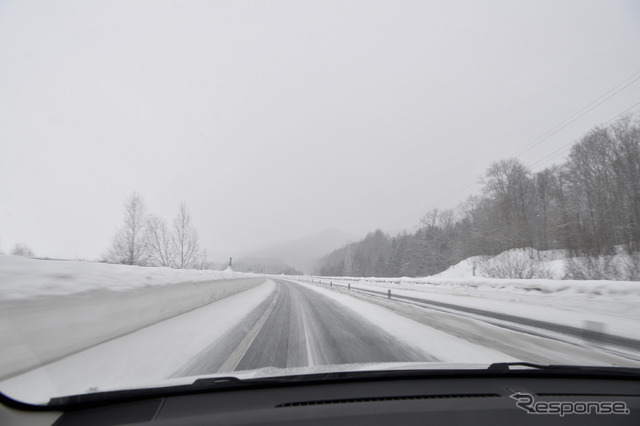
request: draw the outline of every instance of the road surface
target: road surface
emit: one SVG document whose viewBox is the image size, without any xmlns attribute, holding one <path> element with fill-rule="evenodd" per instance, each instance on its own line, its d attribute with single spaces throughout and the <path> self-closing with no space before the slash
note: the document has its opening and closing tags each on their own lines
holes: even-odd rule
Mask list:
<svg viewBox="0 0 640 426">
<path fill-rule="evenodd" d="M 640 356 L 634 347 L 629 348 L 633 354 L 622 353 L 614 347 L 590 344 L 580 338 L 568 343 L 561 335 L 547 335 L 552 330 L 573 338 L 577 332 L 572 329 L 567 334 L 565 326 L 546 323 L 482 311 L 485 315 L 481 319 L 469 317 L 470 308 L 444 312 L 443 307 L 411 300 L 388 300 L 384 297 L 364 297 L 353 291 L 346 293 L 368 303 L 372 303 L 425 326 L 424 331 L 411 336 L 411 342 L 421 341 L 419 347 L 409 346 L 406 339 L 402 341 L 361 315 L 308 286 L 282 279 L 274 279 L 276 290 L 256 308 L 251 311 L 240 324 L 196 356 L 176 373 L 173 377 L 189 376 L 258 369 L 266 367 L 289 368 L 324 365 L 388 362 L 478 362 L 478 354 L 473 350 L 460 354 L 458 349 L 442 347 L 447 343 L 431 342 L 427 336 L 434 329 L 471 344 L 468 348 L 488 348 L 511 359 L 546 364 L 616 365 L 630 361 L 636 364 Z M 321 287 L 326 291 L 338 291 L 345 294 L 346 289 Z M 503 322 L 493 323 L 499 317 Z"/>
<path fill-rule="evenodd" d="M 385 362 L 438 361 L 434 358 L 405 344 L 357 314 L 341 306 L 319 293 L 289 281 L 276 279 L 276 291 L 266 300 L 249 314 L 240 325 L 199 355 L 177 375 L 195 375 L 248 370 L 266 367 L 291 368 L 321 365 Z"/>
<path fill-rule="evenodd" d="M 484 309 L 475 308 L 430 300 L 426 298 L 420 298 L 394 294 L 393 300 L 411 303 L 424 308 L 432 309 L 445 308 L 445 312 L 455 312 L 461 314 L 472 314 L 490 323 L 513 330 L 540 336 L 548 336 L 548 331 L 585 340 L 600 344 L 611 344 L 640 353 L 640 340 L 607 334 L 597 330 L 587 330 L 581 328 L 507 314 L 488 311 Z M 389 297 L 388 291 L 378 291 L 359 287 L 336 284 L 331 284 L 336 287 L 347 288 L 353 291 L 371 294 L 385 299 Z M 494 319 L 499 322 L 490 321 Z M 519 327 L 522 325 L 528 328 Z"/>
<path fill-rule="evenodd" d="M 277 278 L 256 287 L 108 341 L 0 382 L 0 390 L 17 399 L 39 403 L 55 396 L 79 394 L 98 389 L 122 389 L 175 378 L 214 374 L 232 375 L 234 371 L 265 369 L 264 374 L 298 374 L 309 374 L 303 367 L 349 365 L 354 369 L 361 369 L 357 364 L 394 362 L 423 364 L 430 362 L 486 364 L 495 362 L 522 361 L 546 364 L 618 365 L 640 366 L 640 353 L 629 348 L 625 351 L 614 345 L 594 345 L 566 334 L 544 335 L 551 332 L 547 324 L 533 332 L 535 325 L 526 326 L 520 323 L 492 324 L 499 320 L 489 315 L 479 315 L 429 304 L 396 300 L 356 291 Z M 289 371 L 268 371 L 273 367 Z M 315 371 L 327 371 L 326 367 Z"/>
</svg>

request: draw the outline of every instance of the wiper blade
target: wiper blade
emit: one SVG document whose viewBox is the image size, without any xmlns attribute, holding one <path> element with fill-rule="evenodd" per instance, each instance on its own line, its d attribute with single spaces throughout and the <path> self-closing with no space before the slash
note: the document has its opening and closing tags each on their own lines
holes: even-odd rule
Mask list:
<svg viewBox="0 0 640 426">
<path fill-rule="evenodd" d="M 73 395 L 50 398 L 48 406 L 89 405 L 93 405 L 116 400 L 125 400 L 141 398 L 158 397 L 163 397 L 171 395 L 177 395 L 189 393 L 236 388 L 253 385 L 253 381 L 261 379 L 249 379 L 245 380 L 231 376 L 225 377 L 200 378 L 189 384 L 133 389 L 128 389 Z"/>
<path fill-rule="evenodd" d="M 246 381 L 233 376 L 229 376 L 227 377 L 220 377 L 200 378 L 195 380 L 190 386 L 197 387 L 205 387 L 209 388 L 214 387 L 224 387 L 229 385 L 236 386 L 245 382 Z"/>
<path fill-rule="evenodd" d="M 59 407 L 73 405 L 91 406 L 98 405 L 108 402 L 132 400 L 143 398 L 163 397 L 215 391 L 271 386 L 298 381 L 304 381 L 304 375 L 294 375 L 292 376 L 256 377 L 244 379 L 233 376 L 209 377 L 199 378 L 191 383 L 176 385 L 129 389 L 115 390 L 57 397 L 51 398 L 47 405 L 51 407 Z"/>
<path fill-rule="evenodd" d="M 241 389 L 334 382 L 406 379 L 479 377 L 524 375 L 529 376 L 552 376 L 628 378 L 636 379 L 640 378 L 640 368 L 563 365 L 546 365 L 523 362 L 492 363 L 489 367 L 466 369 L 410 369 L 388 370 L 366 370 L 344 371 L 262 377 L 255 377 L 244 379 L 232 376 L 198 378 L 190 384 L 137 389 L 109 391 L 52 398 L 49 402 L 48 407 L 75 406 L 89 406 L 147 398 L 162 398 L 171 396 Z"/>
<path fill-rule="evenodd" d="M 578 375 L 582 374 L 591 375 L 607 375 L 640 377 L 640 368 L 628 367 L 604 366 L 590 366 L 574 365 L 552 364 L 547 365 L 524 362 L 505 362 L 501 363 L 494 363 L 489 366 L 486 371 L 494 373 L 510 373 L 535 372 L 555 374 L 571 374 Z M 527 367 L 525 368 L 517 368 L 519 367 Z"/>
<path fill-rule="evenodd" d="M 387 371 L 373 370 L 371 371 L 346 371 L 305 374 L 297 374 L 263 377 L 254 377 L 243 379 L 232 376 L 198 378 L 192 383 L 168 386 L 117 390 L 56 397 L 50 399 L 47 405 L 51 407 L 58 407 L 79 406 L 86 407 L 100 405 L 107 403 L 120 402 L 145 398 L 165 397 L 189 394 L 252 388 L 269 387 L 296 384 L 310 384 L 322 382 L 353 380 L 372 380 L 399 377 L 406 377 L 415 378 L 436 372 L 432 370 L 391 370 Z"/>
</svg>

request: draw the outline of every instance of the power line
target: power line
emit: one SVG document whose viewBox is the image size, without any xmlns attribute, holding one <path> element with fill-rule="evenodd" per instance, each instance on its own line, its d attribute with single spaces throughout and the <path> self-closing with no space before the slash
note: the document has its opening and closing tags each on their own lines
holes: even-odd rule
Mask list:
<svg viewBox="0 0 640 426">
<path fill-rule="evenodd" d="M 582 117 L 600 105 L 613 97 L 628 87 L 640 80 L 640 70 L 638 70 L 629 77 L 619 83 L 611 89 L 598 97 L 582 108 L 552 128 L 512 155 L 513 156 L 518 157 L 546 140 Z M 632 79 L 634 79 L 623 87 L 618 88 Z"/>
<path fill-rule="evenodd" d="M 517 158 L 526 152 L 537 146 L 588 113 L 630 86 L 640 80 L 640 69 L 633 74 L 576 112 L 549 130 L 519 151 L 511 156 Z M 450 193 L 436 202 L 429 205 L 436 206 L 449 199 L 461 192 L 476 184 L 476 179 Z M 415 221 L 417 215 L 412 215 L 393 224 L 390 228 L 395 228 L 403 225 L 410 221 Z M 604 123 L 605 125 L 618 118 L 626 113 L 640 104 L 636 104 L 615 116 Z M 563 145 L 562 149 L 577 142 L 580 138 Z M 564 151 L 546 161 L 544 164 L 556 158 L 564 153 Z M 537 165 L 548 156 L 534 164 Z M 551 156 L 559 151 L 554 151 Z"/>
<path fill-rule="evenodd" d="M 563 145 L 558 149 L 529 166 L 532 170 L 540 166 L 544 165 L 557 158 L 563 155 L 567 151 L 576 143 L 583 137 L 575 139 L 568 143 Z M 606 126 L 615 120 L 621 117 L 626 114 L 633 109 L 640 106 L 640 102 L 638 102 L 612 118 L 605 122 L 600 125 L 602 126 Z"/>
<path fill-rule="evenodd" d="M 517 158 L 524 154 L 559 132 L 618 94 L 640 80 L 640 69 L 628 77 L 559 123 L 554 126 L 511 156 Z M 439 199 L 434 203 L 429 203 L 430 206 L 437 206 L 475 185 L 477 185 L 477 179 L 461 186 Z M 403 219 L 394 223 L 389 227 L 392 229 L 405 225 L 409 222 L 416 222 L 417 215 L 412 214 L 411 216 L 407 216 Z M 534 164 L 534 166 L 551 156 L 550 161 L 563 154 L 567 150 L 563 147 L 549 154 L 545 157 Z M 403 182 L 397 182 L 387 186 L 387 190 L 403 185 Z M 379 190 L 365 198 L 371 200 L 380 196 Z M 611 121 L 634 107 L 631 107 L 609 121 Z M 575 140 L 565 145 L 566 146 L 575 143 Z M 419 225 L 417 224 L 411 227 L 411 230 Z"/>
</svg>

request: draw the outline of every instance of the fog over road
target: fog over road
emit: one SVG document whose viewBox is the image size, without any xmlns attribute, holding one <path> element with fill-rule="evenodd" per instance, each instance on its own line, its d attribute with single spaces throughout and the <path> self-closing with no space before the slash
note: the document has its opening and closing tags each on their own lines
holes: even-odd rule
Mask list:
<svg viewBox="0 0 640 426">
<path fill-rule="evenodd" d="M 438 361 L 435 358 L 405 344 L 356 313 L 337 304 L 321 294 L 290 281 L 276 279 L 276 292 L 248 315 L 240 325 L 194 359 L 190 364 L 180 371 L 178 375 L 194 375 L 254 369 L 266 367 L 291 368 L 319 365 L 376 362 Z"/>
</svg>

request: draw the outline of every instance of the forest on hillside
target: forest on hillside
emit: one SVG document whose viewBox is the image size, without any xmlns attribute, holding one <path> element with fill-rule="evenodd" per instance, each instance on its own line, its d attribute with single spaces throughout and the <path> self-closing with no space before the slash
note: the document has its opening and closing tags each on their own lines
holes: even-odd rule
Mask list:
<svg viewBox="0 0 640 426">
<path fill-rule="evenodd" d="M 567 278 L 597 278 L 606 269 L 619 279 L 640 279 L 640 121 L 634 117 L 625 117 L 608 126 L 595 128 L 573 145 L 565 162 L 534 173 L 517 158 L 502 159 L 490 165 L 480 180 L 482 187 L 480 193 L 471 196 L 455 209 L 434 209 L 425 214 L 416 230 L 391 236 L 379 230 L 370 233 L 360 241 L 348 244 L 320 259 L 316 273 L 327 276 L 346 276 L 411 277 L 437 274 L 464 259 L 474 256 L 494 256 L 511 249 L 528 248 L 539 250 L 564 250 L 567 256 L 575 260 L 567 272 Z M 632 267 L 617 271 L 615 264 L 607 264 L 614 254 L 630 257 Z"/>
</svg>

